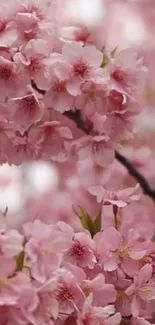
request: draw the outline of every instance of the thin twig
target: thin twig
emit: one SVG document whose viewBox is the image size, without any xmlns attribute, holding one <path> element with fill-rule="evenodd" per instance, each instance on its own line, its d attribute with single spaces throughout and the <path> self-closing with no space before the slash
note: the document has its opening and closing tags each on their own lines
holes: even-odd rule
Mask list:
<svg viewBox="0 0 155 325">
<path fill-rule="evenodd" d="M 151 188 L 148 182 L 144 176 L 133 166 L 131 162 L 116 150 L 115 152 L 115 156 L 116 160 L 120 162 L 127 170 L 130 175 L 139 183 L 142 189 L 144 194 L 148 196 L 155 201 L 155 190 Z M 84 133 L 89 134 L 89 130 L 84 122 L 81 117 L 80 111 L 76 110 L 78 111 L 66 111 L 64 114 L 65 116 L 73 121 L 79 129 L 83 131 Z M 31 81 L 31 84 L 34 89 L 39 93 L 42 95 L 43 95 L 47 92 L 43 90 L 38 88 L 34 82 L 35 81 Z"/>
<path fill-rule="evenodd" d="M 133 166 L 131 162 L 117 151 L 115 151 L 115 158 L 127 169 L 129 174 L 138 182 L 143 190 L 144 194 L 150 197 L 155 201 L 155 190 L 151 188 L 148 182 L 144 176 Z"/>
</svg>

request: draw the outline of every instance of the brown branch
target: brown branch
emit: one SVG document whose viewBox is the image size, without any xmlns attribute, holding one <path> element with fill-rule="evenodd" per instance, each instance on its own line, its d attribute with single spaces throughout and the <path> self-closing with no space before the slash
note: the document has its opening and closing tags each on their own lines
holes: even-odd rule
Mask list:
<svg viewBox="0 0 155 325">
<path fill-rule="evenodd" d="M 116 160 L 120 162 L 127 170 L 130 175 L 139 183 L 142 189 L 144 194 L 148 196 L 155 201 L 155 190 L 151 188 L 148 182 L 144 176 L 133 166 L 131 162 L 117 151 L 115 151 L 115 156 Z M 87 127 L 81 117 L 80 111 L 76 110 L 78 111 L 68 111 L 64 113 L 65 116 L 73 121 L 79 129 L 83 131 L 84 133 L 89 134 L 89 131 Z M 47 92 L 46 91 L 39 89 L 33 81 L 31 83 L 32 87 L 42 95 L 43 95 Z"/>
<path fill-rule="evenodd" d="M 150 197 L 155 201 L 155 190 L 151 188 L 148 182 L 144 176 L 133 166 L 131 162 L 117 151 L 115 151 L 115 158 L 127 169 L 129 174 L 138 182 L 143 190 L 144 194 Z"/>
</svg>

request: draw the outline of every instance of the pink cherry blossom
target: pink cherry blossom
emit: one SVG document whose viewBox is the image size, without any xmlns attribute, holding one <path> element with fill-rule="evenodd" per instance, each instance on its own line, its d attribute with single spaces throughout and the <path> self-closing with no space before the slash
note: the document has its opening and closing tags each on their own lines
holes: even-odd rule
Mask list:
<svg viewBox="0 0 155 325">
<path fill-rule="evenodd" d="M 100 257 L 100 261 L 104 266 L 104 270 L 111 271 L 116 270 L 120 262 L 124 271 L 128 274 L 135 274 L 138 266 L 136 262 L 132 262 L 132 260 L 137 261 L 143 258 L 147 252 L 148 246 L 148 242 L 140 242 L 140 236 L 136 230 L 132 229 L 128 232 L 128 236 L 126 239 L 122 237 L 120 233 L 113 227 L 109 228 L 102 233 L 96 235 L 95 240 L 96 238 L 97 251 Z"/>
<path fill-rule="evenodd" d="M 142 60 L 137 57 L 137 53 L 135 52 L 131 49 L 125 49 L 117 53 L 117 50 L 114 59 L 112 59 L 108 67 L 113 85 L 114 89 L 122 91 L 123 90 L 128 94 L 132 96 L 133 96 L 139 92 L 144 86 L 144 84 L 146 76 L 146 69 L 143 65 Z"/>
<path fill-rule="evenodd" d="M 155 299 L 155 290 L 154 281 L 153 283 L 151 279 L 152 277 L 152 269 L 151 265 L 147 264 L 146 265 L 142 267 L 139 273 L 139 274 L 134 277 L 134 282 L 130 287 L 126 289 L 126 294 L 130 296 L 131 294 L 132 296 L 132 304 L 131 309 L 132 313 L 135 317 L 139 316 L 141 309 L 142 308 L 146 308 L 146 306 L 147 302 Z"/>
<path fill-rule="evenodd" d="M 74 96 L 78 95 L 80 92 L 80 85 L 81 85 L 83 81 L 96 80 L 98 75 L 100 80 L 101 76 L 100 78 L 101 73 L 100 68 L 102 61 L 102 53 L 93 46 L 91 45 L 84 47 L 79 43 L 74 42 L 70 44 L 66 44 L 63 46 L 62 53 L 66 62 L 70 64 L 72 76 L 68 82 L 67 83 L 67 89 L 70 94 Z"/>
<path fill-rule="evenodd" d="M 32 125 L 34 123 L 39 121 L 43 115 L 44 110 L 44 106 L 42 102 L 41 101 L 39 102 L 37 98 L 36 98 L 34 94 L 28 94 L 28 95 L 18 98 L 12 98 L 8 103 L 9 108 L 10 106 L 10 112 L 12 109 L 12 115 L 13 113 L 12 120 L 13 120 L 17 121 L 15 122 L 21 125 L 21 126 L 28 127 Z"/>
<path fill-rule="evenodd" d="M 51 227 L 47 225 L 43 225 L 43 228 L 41 222 L 36 220 L 34 223 L 34 231 L 36 235 L 30 238 L 26 244 L 25 249 L 26 254 L 25 258 L 26 258 L 25 262 L 27 266 L 31 268 L 33 275 L 38 281 L 43 282 L 50 277 L 53 271 L 57 269 L 60 265 L 62 257 L 61 253 L 66 251 L 71 245 L 71 238 L 68 233 L 64 233 L 60 238 L 61 231 L 57 229 Z M 26 226 L 26 234 L 29 235 L 27 232 L 28 228 Z M 30 228 L 30 235 L 32 230 Z"/>
<path fill-rule="evenodd" d="M 70 67 L 65 63 L 64 59 L 60 56 L 59 56 L 55 58 L 53 57 L 50 71 L 49 86 L 49 88 L 44 97 L 44 101 L 46 108 L 51 107 L 57 111 L 61 113 L 63 113 L 70 110 L 74 108 L 74 104 L 75 98 L 68 92 L 66 87 L 68 79 L 70 76 Z"/>
<path fill-rule="evenodd" d="M 32 130 L 30 137 L 31 137 L 31 142 L 35 144 L 36 142 L 40 148 L 39 153 L 40 157 L 45 159 L 45 160 L 49 159 L 53 159 L 55 161 L 65 161 L 67 156 L 67 144 L 72 138 L 72 134 L 69 128 L 61 126 L 60 122 L 56 121 L 51 121 L 53 122 L 46 122 L 35 126 L 37 127 Z M 49 157 L 49 151 L 52 150 L 52 151 Z"/>
<path fill-rule="evenodd" d="M 31 80 L 32 78 L 39 88 L 43 89 L 47 89 L 49 85 L 49 71 L 50 49 L 46 41 L 42 39 L 32 39 L 23 47 L 21 52 L 15 54 L 14 58 L 15 62 L 21 62 L 22 65 L 23 63 L 23 67 L 25 70 L 25 74 L 26 72 Z"/>
<path fill-rule="evenodd" d="M 81 138 L 74 143 L 74 150 L 77 152 L 79 159 L 87 159 L 88 157 L 93 159 L 97 165 L 104 167 L 106 167 L 113 162 L 114 158 L 114 149 L 113 144 L 110 139 L 106 136 L 96 136 L 92 137 L 90 136 L 86 136 L 82 138 Z"/>
<path fill-rule="evenodd" d="M 83 307 L 82 313 L 78 315 L 77 324 L 80 325 L 88 324 L 93 325 L 95 321 L 98 321 L 98 324 L 110 324 L 112 320 L 113 317 L 115 318 L 116 316 L 115 323 L 118 324 L 119 324 L 121 318 L 119 313 L 118 313 L 113 316 L 111 316 L 114 314 L 115 310 L 114 306 L 112 305 L 111 305 L 104 307 L 93 307 L 92 304 L 93 300 L 93 296 L 91 293 L 86 299 L 84 304 Z"/>
<path fill-rule="evenodd" d="M 82 85 L 81 86 L 81 91 L 82 93 L 76 97 L 76 99 L 75 104 L 76 108 L 81 110 L 84 116 L 90 117 L 92 115 L 96 112 L 101 113 L 99 114 L 104 115 L 106 114 L 108 98 L 108 86 L 107 88 L 106 83 L 107 81 L 105 76 L 105 85 L 103 84 L 97 84 L 90 81 L 87 82 Z"/>
<path fill-rule="evenodd" d="M 118 208 L 122 208 L 131 203 L 135 201 L 139 201 L 140 199 L 140 188 L 138 184 L 135 187 L 131 188 L 127 188 L 123 190 L 113 191 L 107 190 L 102 186 L 93 186 L 88 188 L 88 192 L 93 195 L 97 197 L 97 202 L 100 203 L 102 202 L 103 204 L 108 205 L 110 204 L 113 205 L 117 206 Z"/>
<path fill-rule="evenodd" d="M 93 268 L 96 261 L 95 254 L 95 247 L 94 243 L 89 235 L 85 233 L 76 233 L 73 238 L 73 242 L 71 247 L 67 253 L 67 260 L 72 263 L 74 264 L 74 263 L 82 267 L 89 266 L 87 267 Z"/>
<path fill-rule="evenodd" d="M 120 140 L 124 139 L 123 140 L 132 138 L 136 130 L 135 128 L 136 122 L 136 117 L 137 117 L 139 113 L 140 107 L 138 103 L 132 100 L 128 99 L 121 93 L 115 90 L 112 90 L 109 95 L 108 99 L 107 118 L 107 119 L 104 124 L 104 128 L 105 132 L 110 138 Z"/>
<path fill-rule="evenodd" d="M 13 62 L 4 58 L 1 55 L 0 60 L 0 77 L 1 97 L 2 102 L 8 96 L 15 95 L 19 90 L 21 88 L 26 85 L 27 85 L 27 81 L 26 77 L 24 80 L 24 76 L 23 72 L 20 71 L 20 67 Z"/>
<path fill-rule="evenodd" d="M 55 303 L 54 304 L 55 310 L 57 309 L 61 313 L 65 313 L 69 314 L 73 312 L 75 307 L 75 303 L 79 308 L 80 306 L 84 300 L 84 294 L 80 287 L 76 282 L 76 278 L 73 276 L 71 272 L 63 268 L 57 270 L 55 274 L 55 278 L 48 281 L 43 284 L 43 285 L 39 290 L 39 295 L 44 296 L 44 299 L 48 299 L 48 295 L 49 293 L 49 298 L 56 299 Z"/>
<path fill-rule="evenodd" d="M 98 274 L 94 279 L 90 280 L 85 280 L 83 285 L 83 289 L 86 294 L 92 292 L 93 294 L 93 299 L 95 303 L 96 306 L 105 306 L 109 303 L 115 302 L 117 293 L 114 286 L 114 285 L 106 283 L 105 282 L 105 276 L 102 274 Z"/>
</svg>

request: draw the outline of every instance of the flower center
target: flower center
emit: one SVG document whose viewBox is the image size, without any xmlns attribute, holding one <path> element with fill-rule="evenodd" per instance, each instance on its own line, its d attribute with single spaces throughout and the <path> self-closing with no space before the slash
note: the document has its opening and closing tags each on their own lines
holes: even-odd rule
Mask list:
<svg viewBox="0 0 155 325">
<path fill-rule="evenodd" d="M 75 32 L 75 39 L 77 42 L 81 42 L 80 41 L 85 43 L 85 41 L 86 43 L 90 35 L 90 32 L 86 30 L 88 29 L 82 29 L 80 30 Z"/>
<path fill-rule="evenodd" d="M 12 71 L 9 66 L 4 66 L 2 67 L 1 65 L 0 70 L 0 79 L 6 81 L 11 77 L 12 73 Z"/>
<path fill-rule="evenodd" d="M 113 75 L 111 75 L 113 79 L 114 79 L 118 82 L 119 82 L 123 81 L 124 77 L 124 72 L 120 70 L 116 70 L 111 74 Z"/>
<path fill-rule="evenodd" d="M 85 246 L 83 246 L 77 241 L 76 240 L 72 247 L 69 253 L 70 255 L 74 256 L 79 260 L 83 258 L 85 252 L 84 247 Z"/>
<path fill-rule="evenodd" d="M 147 285 L 142 287 L 139 289 L 139 295 L 142 299 L 146 300 L 150 300 L 152 297 L 152 291 L 150 286 Z"/>
<path fill-rule="evenodd" d="M 31 61 L 30 66 L 29 64 L 28 69 L 32 72 L 34 72 L 40 69 L 41 68 L 40 64 L 40 60 L 37 58 L 32 58 Z"/>
<path fill-rule="evenodd" d="M 120 246 L 117 252 L 118 252 L 118 254 L 121 258 L 125 258 L 129 257 L 129 250 L 127 246 Z"/>
<path fill-rule="evenodd" d="M 42 251 L 43 254 L 47 256 L 51 254 L 51 250 L 47 248 L 44 248 Z"/>
<path fill-rule="evenodd" d="M 20 11 L 20 12 L 27 13 L 35 15 L 39 20 L 40 18 L 40 20 L 44 18 L 44 15 L 42 11 L 39 7 L 40 6 L 37 6 L 33 4 L 29 5 L 28 5 L 27 9 L 24 5 L 23 7 Z"/>
<path fill-rule="evenodd" d="M 65 82 L 59 80 L 55 80 L 52 87 L 53 91 L 57 92 L 58 93 L 64 92 L 65 90 Z"/>
<path fill-rule="evenodd" d="M 75 75 L 78 75 L 83 78 L 88 72 L 89 70 L 88 66 L 86 62 L 82 61 L 82 59 L 81 59 L 74 64 L 74 71 Z"/>
<path fill-rule="evenodd" d="M 34 108 L 36 104 L 35 98 L 33 96 L 29 96 L 24 98 L 23 99 L 23 103 L 22 103 L 26 111 L 28 108 L 30 110 L 34 109 Z"/>
<path fill-rule="evenodd" d="M 62 286 L 59 290 L 57 297 L 58 300 L 61 301 L 71 300 L 73 298 L 72 295 L 69 290 L 66 286 Z"/>
</svg>

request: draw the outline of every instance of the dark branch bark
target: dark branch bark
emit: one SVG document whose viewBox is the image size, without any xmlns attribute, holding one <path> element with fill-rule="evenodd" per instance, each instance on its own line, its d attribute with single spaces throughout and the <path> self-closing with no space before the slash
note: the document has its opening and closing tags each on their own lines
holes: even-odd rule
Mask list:
<svg viewBox="0 0 155 325">
<path fill-rule="evenodd" d="M 149 184 L 145 178 L 132 164 L 129 160 L 122 155 L 117 151 L 115 151 L 115 158 L 127 169 L 129 174 L 138 182 L 143 190 L 144 194 L 151 197 L 155 202 L 155 190 L 151 188 Z"/>
<path fill-rule="evenodd" d="M 126 168 L 128 172 L 140 185 L 142 189 L 144 194 L 148 196 L 155 201 L 155 190 L 151 188 L 148 182 L 142 174 L 133 166 L 131 162 L 117 151 L 115 151 L 115 158 Z M 65 116 L 73 121 L 77 127 L 78 128 L 84 132 L 84 133 L 89 134 L 89 130 L 85 124 L 81 117 L 80 111 L 71 112 L 73 111 L 69 111 L 64 113 Z M 31 83 L 33 88 L 39 93 L 42 95 L 43 95 L 47 92 L 38 88 L 34 82 L 32 81 Z"/>
<path fill-rule="evenodd" d="M 63 115 L 64 115 L 73 121 L 80 130 L 85 131 L 83 132 L 89 135 L 89 131 L 81 117 L 80 110 L 79 112 L 78 110 L 74 112 L 70 111 L 66 111 Z"/>
</svg>

